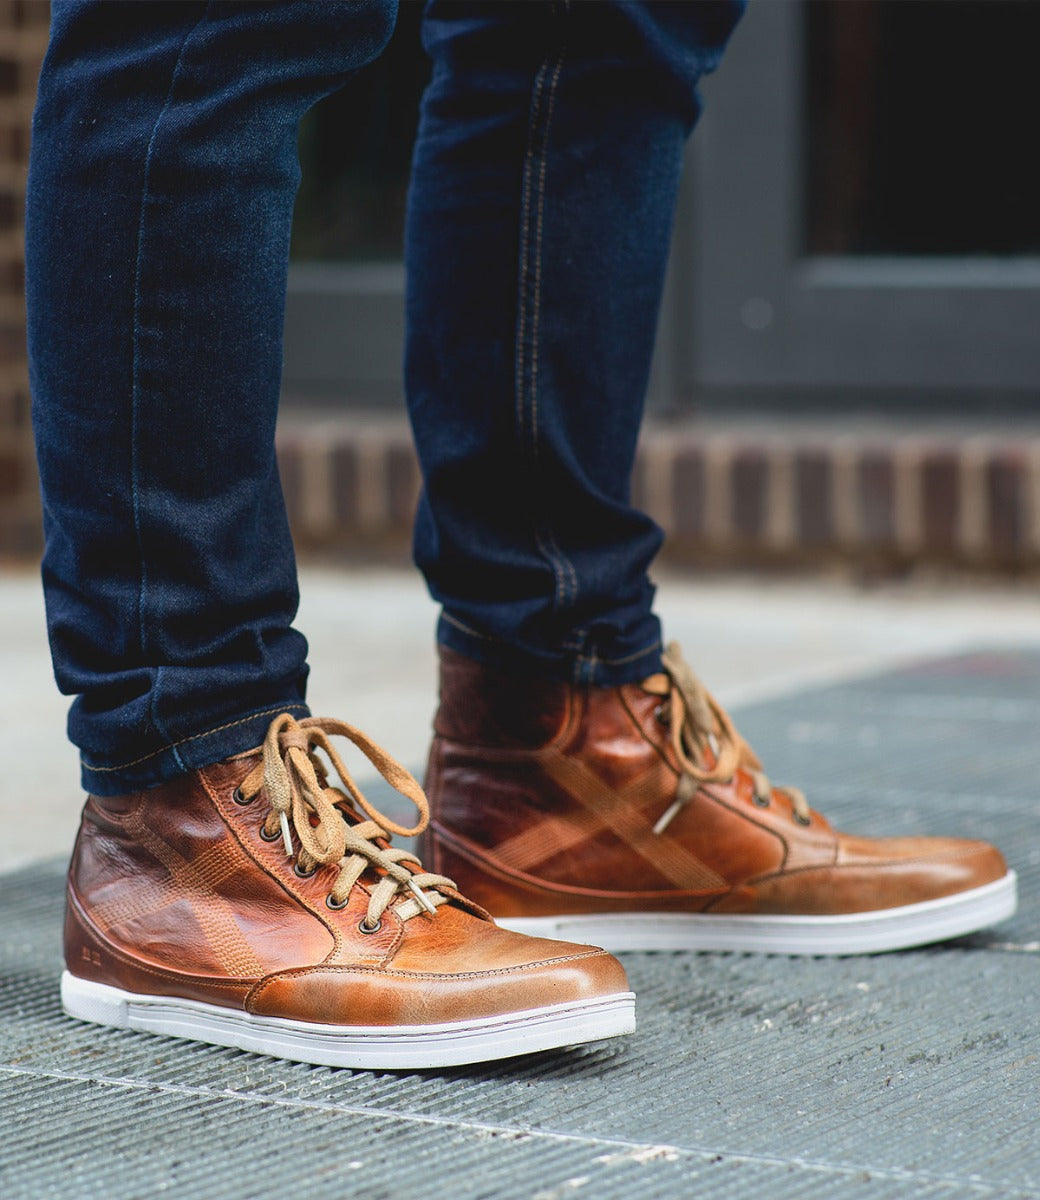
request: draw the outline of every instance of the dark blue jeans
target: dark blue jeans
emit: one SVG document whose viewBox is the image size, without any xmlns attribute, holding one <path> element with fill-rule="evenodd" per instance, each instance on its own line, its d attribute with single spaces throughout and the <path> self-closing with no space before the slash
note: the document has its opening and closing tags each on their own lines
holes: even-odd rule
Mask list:
<svg viewBox="0 0 1040 1200">
<path fill-rule="evenodd" d="M 34 123 L 27 222 L 30 359 L 46 538 L 43 572 L 54 667 L 61 691 L 74 696 L 68 731 L 82 753 L 84 786 L 103 795 L 151 785 L 257 744 L 275 712 L 305 712 L 306 642 L 291 626 L 297 603 L 296 568 L 273 454 L 289 234 L 298 176 L 296 129 L 304 111 L 380 52 L 394 25 L 396 2 L 151 3 L 56 0 Z M 440 639 L 472 657 L 514 669 L 604 684 L 638 678 L 658 666 L 659 634 L 646 570 L 661 541 L 657 527 L 629 504 L 629 487 L 684 142 L 698 114 L 697 80 L 717 63 L 741 3 L 433 3 L 424 30 L 434 67 L 416 147 L 407 236 L 408 294 L 407 393 L 426 486 L 416 527 L 415 556 L 443 610 Z"/>
</svg>

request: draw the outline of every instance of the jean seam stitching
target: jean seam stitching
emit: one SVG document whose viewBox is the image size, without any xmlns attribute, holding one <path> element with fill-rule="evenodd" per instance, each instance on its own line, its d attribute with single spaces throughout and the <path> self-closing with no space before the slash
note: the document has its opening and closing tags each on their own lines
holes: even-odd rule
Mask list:
<svg viewBox="0 0 1040 1200">
<path fill-rule="evenodd" d="M 660 651 L 661 647 L 660 639 L 656 639 L 650 643 L 640 649 L 622 657 L 614 658 L 607 658 L 593 652 L 588 656 L 580 656 L 586 661 L 601 664 L 605 666 L 620 666 L 636 660 L 648 653 L 654 651 Z"/>
<path fill-rule="evenodd" d="M 532 357 L 532 396 L 534 447 L 536 457 L 538 453 L 538 403 L 537 380 L 541 303 L 542 234 L 543 229 L 549 141 L 558 83 L 566 55 L 564 47 L 559 53 L 549 87 L 549 98 L 546 114 L 539 175 L 536 252 L 537 262 Z M 572 562 L 559 547 L 550 517 L 547 532 L 550 547 L 554 551 L 559 565 L 569 579 L 572 604 L 577 602 L 579 588 L 577 574 Z M 562 0 L 563 16 L 568 17 L 570 0 Z"/>
<path fill-rule="evenodd" d="M 532 301 L 532 345 L 530 379 L 531 425 L 531 441 L 536 477 L 539 469 L 539 429 L 538 378 L 540 343 L 541 289 L 544 218 L 546 190 L 548 148 L 557 87 L 564 59 L 562 50 L 556 60 L 549 85 L 539 159 L 535 224 L 535 271 Z M 543 538 L 549 549 L 541 548 L 558 571 L 556 593 L 559 605 L 576 602 L 578 591 L 577 577 L 573 565 L 557 544 L 550 515 L 547 519 Z"/>
<path fill-rule="evenodd" d="M 137 633 L 142 659 L 147 658 L 146 642 L 145 599 L 148 581 L 146 571 L 140 508 L 139 467 L 140 336 L 141 283 L 147 204 L 149 194 L 152 158 L 160 127 L 169 109 L 189 42 L 209 15 L 211 3 L 204 11 L 182 40 L 164 101 L 153 125 L 146 150 L 142 181 L 134 271 L 133 320 L 131 376 L 131 428 L 130 479 L 134 530 L 140 567 L 140 580 L 137 599 Z M 155 730 L 166 736 L 156 710 L 156 697 L 161 668 L 150 672 L 152 683 L 149 705 L 149 716 Z"/>
<path fill-rule="evenodd" d="M 547 150 L 558 83 L 565 58 L 565 51 L 561 48 L 553 59 L 547 57 L 540 65 L 533 84 L 527 143 L 524 162 L 520 236 L 520 271 L 515 380 L 517 424 L 522 446 L 527 448 L 536 482 L 539 469 L 538 434 L 538 377 L 541 300 L 542 242 L 546 188 Z M 555 601 L 560 606 L 577 600 L 578 582 L 575 569 L 556 541 L 550 520 L 546 520 L 546 526 L 535 533 L 535 544 L 553 570 Z M 531 348 L 530 363 L 527 354 L 528 319 L 529 308 Z M 532 206 L 532 182 L 537 179 L 536 200 Z M 534 169 L 536 156 L 538 161 L 537 178 Z M 534 237 L 533 255 L 531 245 L 532 233 Z"/>
<path fill-rule="evenodd" d="M 441 618 L 446 622 L 460 631 L 480 640 L 490 642 L 496 640 L 474 629 L 446 612 L 442 611 Z"/>
<path fill-rule="evenodd" d="M 531 135 L 539 114 L 545 77 L 548 69 L 548 62 L 542 62 L 534 79 L 527 149 L 525 153 L 521 202 L 520 243 L 520 268 L 515 370 L 514 374 L 515 396 L 515 415 L 522 446 L 526 441 L 526 413 L 524 403 L 526 397 L 525 378 L 527 365 L 526 358 L 527 312 L 526 300 L 530 265 L 529 248 L 531 232 L 530 226 L 532 166 L 531 159 Z"/>
<path fill-rule="evenodd" d="M 588 655 L 580 654 L 578 646 L 572 643 L 564 643 L 563 648 L 576 653 L 575 664 L 596 663 L 607 667 L 620 666 L 635 661 L 649 653 L 661 650 L 661 642 L 658 638 L 629 654 L 615 658 L 605 657 L 594 652 Z M 498 639 L 479 632 L 446 612 L 441 612 L 441 619 L 462 633 L 479 641 L 491 644 L 509 644 Z"/>
<path fill-rule="evenodd" d="M 82 759 L 82 764 L 85 769 L 93 773 L 112 773 L 127 769 L 172 751 L 176 753 L 177 748 L 263 717 L 294 711 L 307 711 L 306 704 L 294 703 L 258 711 L 238 719 L 171 743 L 136 759 L 114 766 L 93 766 L 86 759 Z M 180 766 L 180 756 L 176 755 Z"/>
</svg>

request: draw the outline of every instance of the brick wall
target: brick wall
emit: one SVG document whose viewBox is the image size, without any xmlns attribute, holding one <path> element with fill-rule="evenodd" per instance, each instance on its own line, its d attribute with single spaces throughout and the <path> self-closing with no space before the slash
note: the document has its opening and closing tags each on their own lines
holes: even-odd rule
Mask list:
<svg viewBox="0 0 1040 1200">
<path fill-rule="evenodd" d="M 1007 575 L 1040 570 L 1040 430 L 1014 432 L 935 425 L 870 427 L 851 417 L 821 426 L 808 423 L 648 423 L 639 446 L 633 489 L 634 501 L 661 525 L 666 534 L 663 558 L 676 566 L 806 566 L 842 563 L 885 574 L 924 564 Z M 362 423 L 345 416 L 284 423 L 279 436 L 279 452 L 291 522 L 302 553 L 380 552 L 406 557 L 411 519 L 421 483 L 406 423 L 393 419 Z"/>
<path fill-rule="evenodd" d="M 768 433 L 736 427 L 717 431 L 692 425 L 645 430 L 634 483 L 635 500 L 660 522 L 668 536 L 665 553 L 675 563 L 808 564 L 835 559 L 888 568 L 933 561 L 1002 572 L 1040 569 L 1040 434 L 862 431 L 851 421 L 836 430 L 777 427 Z M 39 501 L 31 439 L 25 345 L 23 218 L 30 121 L 37 75 L 46 45 L 49 6 L 45 0 L 0 0 L 0 559 L 37 555 L 41 543 Z M 346 413 L 300 424 L 291 420 L 280 431 L 279 453 L 294 532 L 303 555 L 365 551 L 404 560 L 420 478 L 403 417 L 372 420 Z"/>
<path fill-rule="evenodd" d="M 23 249 L 25 184 L 29 143 L 29 129 L 38 71 L 46 47 L 49 5 L 42 0 L 0 0 L 0 558 L 37 552 L 40 542 L 39 502 L 30 427 L 28 383 L 25 344 L 24 261 Z"/>
</svg>

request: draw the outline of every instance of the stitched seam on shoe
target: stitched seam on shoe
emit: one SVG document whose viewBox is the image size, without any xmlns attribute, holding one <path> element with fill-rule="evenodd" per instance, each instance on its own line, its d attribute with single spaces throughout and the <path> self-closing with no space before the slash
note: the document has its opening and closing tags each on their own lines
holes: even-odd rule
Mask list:
<svg viewBox="0 0 1040 1200">
<path fill-rule="evenodd" d="M 833 869 L 844 870 L 878 866 L 886 867 L 919 864 L 927 864 L 953 858 L 958 859 L 972 857 L 978 849 L 965 848 L 956 850 L 936 850 L 932 853 L 919 855 L 909 858 L 887 858 L 867 863 L 845 862 L 837 862 L 833 863 Z M 796 870 L 814 869 L 809 867 L 796 868 Z"/>
<path fill-rule="evenodd" d="M 101 901 L 93 906 L 92 917 L 95 925 L 105 931 L 119 924 L 156 913 L 185 898 L 184 893 L 171 876 L 162 880 L 138 879 L 131 895 L 123 895 L 111 901 Z M 213 888 L 239 869 L 239 863 L 229 858 L 229 847 L 223 842 L 215 842 L 191 859 L 191 865 L 201 885 Z M 134 830 L 130 824 L 123 824 L 129 834 L 134 837 Z"/>
<path fill-rule="evenodd" d="M 786 870 L 786 863 L 790 856 L 790 844 L 784 832 L 762 819 L 754 812 L 746 811 L 743 801 L 732 802 L 715 791 L 711 783 L 701 785 L 700 791 L 708 798 L 721 806 L 731 813 L 746 821 L 760 830 L 775 837 L 783 849 L 783 861 L 778 869 L 781 873 Z M 834 834 L 835 839 L 831 848 L 834 858 L 828 863 L 813 864 L 809 867 L 792 869 L 815 869 L 837 865 L 837 838 Z"/>
<path fill-rule="evenodd" d="M 217 812 L 224 821 L 230 835 L 250 862 L 308 914 L 327 930 L 333 940 L 332 948 L 320 964 L 333 963 L 336 958 L 349 952 L 350 948 L 343 935 L 343 930 L 324 906 L 310 897 L 292 880 L 270 869 L 256 848 L 249 844 L 231 815 L 234 811 L 233 802 L 225 803 L 203 771 L 200 775 L 201 782 Z M 404 935 L 403 922 L 396 918 L 400 924 L 394 940 L 378 955 L 378 961 L 387 962 L 399 948 Z M 368 898 L 371 894 L 371 888 L 359 879 L 353 888 Z M 389 908 L 384 916 L 396 917 Z M 373 954 L 370 959 L 377 961 Z"/>
<path fill-rule="evenodd" d="M 551 747 L 538 754 L 539 764 L 550 779 L 576 802 L 599 817 L 603 826 L 675 887 L 692 891 L 713 890 L 724 882 L 721 876 L 680 843 L 654 834 L 650 823 L 639 809 L 631 804 L 629 797 L 637 793 L 644 781 L 655 782 L 647 777 L 661 769 L 655 766 L 619 790 L 613 788 L 579 760 L 568 756 Z"/>
<path fill-rule="evenodd" d="M 110 915 L 103 902 L 99 907 L 102 922 L 110 916 L 109 925 L 142 917 L 169 907 L 171 888 L 175 895 L 171 898 L 186 900 L 210 950 L 228 977 L 252 980 L 263 976 L 264 966 L 235 919 L 231 903 L 216 890 L 216 885 L 235 875 L 242 867 L 242 847 L 237 838 L 220 839 L 190 860 L 157 834 L 144 818 L 144 799 L 139 797 L 117 823 L 166 870 L 168 877 L 152 888 L 152 898 L 159 902 L 150 908 L 140 898 L 126 900 Z M 91 927 L 101 930 L 105 929 L 92 917 Z"/>
<path fill-rule="evenodd" d="M 964 850 L 953 852 L 936 851 L 934 855 L 902 859 L 887 859 L 869 862 L 853 863 L 841 863 L 837 862 L 799 866 L 753 877 L 742 882 L 746 884 L 756 884 L 815 872 L 832 871 L 855 871 L 900 868 L 919 865 L 931 865 L 938 862 L 971 857 L 974 851 Z M 957 889 L 952 895 L 966 889 Z"/>
<path fill-rule="evenodd" d="M 647 734 L 624 694 L 622 689 L 618 687 L 618 696 L 621 706 L 627 714 L 634 730 L 641 739 L 649 746 L 675 779 L 678 779 L 679 771 L 669 756 L 670 747 L 665 739 L 656 742 Z"/>
<path fill-rule="evenodd" d="M 649 830 L 650 822 L 645 819 L 645 809 L 658 798 L 661 767 L 658 763 L 621 787 L 600 790 L 595 804 L 581 802 L 563 817 L 558 813 L 547 813 L 518 833 L 504 839 L 486 854 L 500 864 L 527 873 L 555 857 L 577 851 L 582 843 L 609 831 L 637 853 L 637 842 L 644 829 Z M 682 881 L 674 877 L 676 865 L 673 842 L 658 842 L 667 862 L 663 864 L 655 863 L 655 869 L 675 886 L 682 886 Z M 555 783 L 572 799 L 579 798 L 572 787 L 556 778 Z M 715 872 L 700 864 L 716 881 L 723 882 Z M 687 869 L 679 872 L 688 883 L 689 867 L 687 863 Z"/>
<path fill-rule="evenodd" d="M 136 971 L 173 982 L 191 979 L 205 983 L 206 987 L 222 991 L 229 991 L 241 995 L 244 1001 L 251 987 L 255 986 L 256 979 L 219 980 L 212 977 L 185 973 L 179 974 L 142 962 L 117 946 L 95 926 L 78 895 L 70 886 L 68 893 L 68 899 L 84 925 L 86 932 L 104 948 L 105 952 Z M 76 974 L 72 964 L 65 963 L 72 974 Z"/>
<path fill-rule="evenodd" d="M 266 877 L 273 882 L 306 912 L 328 931 L 333 940 L 332 948 L 326 958 L 335 957 L 342 948 L 342 939 L 339 929 L 312 904 L 298 887 L 287 879 L 283 879 L 270 869 L 252 846 L 248 845 L 237 824 L 231 821 L 214 788 L 204 774 L 200 774 L 201 782 L 218 814 L 222 817 L 230 835 L 242 852 Z"/>
<path fill-rule="evenodd" d="M 697 891 L 672 888 L 653 891 L 609 891 L 605 889 L 584 888 L 544 879 L 513 868 L 508 868 L 489 856 L 482 848 L 440 825 L 434 824 L 430 828 L 446 850 L 462 858 L 469 864 L 525 892 L 534 892 L 556 900 L 562 897 L 586 900 L 591 898 L 620 903 L 699 901 L 703 907 L 693 910 L 699 912 L 724 900 L 734 890 L 728 883 L 724 888 Z M 666 907 L 652 911 L 670 911 Z M 588 911 L 579 909 L 577 915 Z"/>
<path fill-rule="evenodd" d="M 140 764 L 188 743 L 199 740 L 249 722 L 262 717 L 279 715 L 283 712 L 308 711 L 306 704 L 290 704 L 256 712 L 240 719 L 176 741 L 138 758 L 115 766 L 93 766 L 85 758 L 81 758 L 84 768 L 95 773 L 104 773 L 117 772 Z"/>
<path fill-rule="evenodd" d="M 430 828 L 433 833 L 447 848 L 484 872 L 494 874 L 506 881 L 529 890 L 539 890 L 548 894 L 581 897 L 622 898 L 656 900 L 667 900 L 679 898 L 696 898 L 706 901 L 716 898 L 723 898 L 732 892 L 733 886 L 720 876 L 718 886 L 686 887 L 679 884 L 655 890 L 610 891 L 604 888 L 579 887 L 529 873 L 529 871 L 506 862 L 484 847 L 434 821 Z"/>
<path fill-rule="evenodd" d="M 228 899 L 217 891 L 215 885 L 233 877 L 241 868 L 240 848 L 233 839 L 229 844 L 221 840 L 214 845 L 209 852 L 188 860 L 155 832 L 137 812 L 124 825 L 128 833 L 163 865 L 187 902 L 210 951 L 230 977 L 254 979 L 263 974 L 264 967 L 253 947 L 236 921 L 233 908 Z M 205 869 L 198 869 L 201 861 Z"/>
<path fill-rule="evenodd" d="M 320 965 L 292 969 L 275 973 L 259 981 L 251 994 L 251 999 L 276 982 L 285 979 L 293 979 L 332 971 L 338 974 L 359 974 L 376 975 L 405 980 L 425 981 L 487 979 L 519 974 L 535 969 L 565 964 L 593 958 L 610 958 L 604 950 L 591 950 L 586 953 L 536 961 L 508 967 L 442 973 L 430 971 L 422 972 L 372 966 L 345 964 Z"/>
</svg>

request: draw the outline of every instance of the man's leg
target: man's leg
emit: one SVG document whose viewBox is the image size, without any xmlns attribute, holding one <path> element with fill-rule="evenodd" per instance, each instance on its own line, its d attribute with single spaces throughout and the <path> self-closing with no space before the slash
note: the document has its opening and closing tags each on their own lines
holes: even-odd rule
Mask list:
<svg viewBox="0 0 1040 1200">
<path fill-rule="evenodd" d="M 28 203 L 27 264 L 33 407 L 46 523 L 45 585 L 54 668 L 62 691 L 75 696 L 69 733 L 82 752 L 85 787 L 109 795 L 152 784 L 258 743 L 273 714 L 286 709 L 304 716 L 305 641 L 290 628 L 297 602 L 294 558 L 273 454 L 288 246 L 297 178 L 296 127 L 305 109 L 379 51 L 392 21 L 384 4 L 331 20 L 318 6 L 58 2 L 35 117 Z"/>
<path fill-rule="evenodd" d="M 425 485 L 416 531 L 416 558 L 442 608 L 441 643 L 489 663 L 599 685 L 640 677 L 659 667 L 660 635 L 646 569 L 660 546 L 660 530 L 629 502 L 629 484 L 653 344 L 684 144 L 699 111 L 697 81 L 717 62 L 742 5 L 724 0 L 703 5 L 536 2 L 504 5 L 432 1 L 424 33 L 435 71 L 424 101 L 414 162 L 407 235 L 408 303 L 407 386 Z"/>
<path fill-rule="evenodd" d="M 434 64 L 416 148 L 408 234 L 408 389 L 425 486 L 416 533 L 416 558 L 440 604 L 441 702 L 427 780 L 433 812 L 427 857 L 497 915 L 529 930 L 558 932 L 614 948 L 729 948 L 815 953 L 884 949 L 966 932 L 1006 915 L 1014 908 L 1015 882 L 998 852 L 987 844 L 931 839 L 869 841 L 837 835 L 795 789 L 773 788 L 753 754 L 674 649 L 663 655 L 647 569 L 661 538 L 651 521 L 629 504 L 629 481 L 648 371 L 684 141 L 698 113 L 697 80 L 717 62 L 740 9 L 735 3 L 543 3 L 498 5 L 432 0 L 425 36 Z"/>
<path fill-rule="evenodd" d="M 34 411 L 46 518 L 45 582 L 55 670 L 63 690 L 76 694 L 69 729 L 82 754 L 88 800 L 69 872 L 63 1001 L 72 1016 L 333 1065 L 389 1067 L 455 1064 L 609 1036 L 632 1028 L 632 1002 L 620 965 L 603 953 L 497 930 L 440 877 L 386 843 L 390 832 L 416 833 L 425 819 L 425 798 L 412 778 L 350 725 L 305 716 L 305 641 L 289 627 L 297 605 L 294 561 L 273 455 L 298 121 L 307 108 L 380 51 L 392 28 L 396 0 L 345 3 L 58 3 L 35 118 L 28 215 L 29 300 Z M 420 810 L 415 828 L 396 826 L 365 803 L 329 743 L 334 733 L 351 739 Z"/>
</svg>

